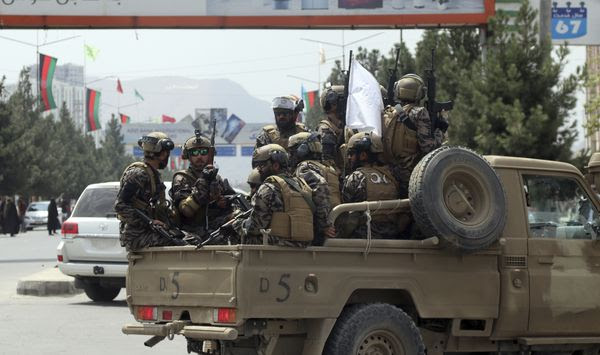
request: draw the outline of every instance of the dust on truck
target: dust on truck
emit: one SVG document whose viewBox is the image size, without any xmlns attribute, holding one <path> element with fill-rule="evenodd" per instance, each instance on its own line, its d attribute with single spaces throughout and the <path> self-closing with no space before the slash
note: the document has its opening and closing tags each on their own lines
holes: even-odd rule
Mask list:
<svg viewBox="0 0 600 355">
<path fill-rule="evenodd" d="M 368 214 L 387 213 L 411 214 L 416 223 L 415 240 L 331 239 L 322 246 L 303 249 L 263 245 L 214 245 L 197 249 L 193 246 L 149 248 L 129 255 L 129 269 L 127 279 L 127 303 L 138 324 L 124 325 L 123 333 L 149 336 L 147 347 L 182 334 L 187 340 L 188 351 L 203 354 L 327 355 L 370 354 L 442 354 L 448 352 L 475 352 L 535 354 L 600 354 L 600 242 L 597 235 L 599 202 L 580 172 L 571 165 L 559 162 L 496 156 L 481 157 L 465 149 L 444 147 L 430 153 L 419 164 L 411 176 L 410 199 L 341 205 L 332 211 L 332 219 L 344 211 L 361 210 Z"/>
</svg>

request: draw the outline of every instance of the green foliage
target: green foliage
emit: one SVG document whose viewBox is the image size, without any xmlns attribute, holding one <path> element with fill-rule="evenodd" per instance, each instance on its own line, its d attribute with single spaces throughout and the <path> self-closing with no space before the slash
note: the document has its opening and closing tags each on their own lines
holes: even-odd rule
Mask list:
<svg viewBox="0 0 600 355">
<path fill-rule="evenodd" d="M 360 47 L 355 57 L 386 87 L 395 54 L 394 48 L 401 47 L 400 75 L 412 72 L 425 77 L 425 71 L 432 66 L 432 49 L 435 49 L 436 101 L 454 100 L 455 106 L 450 115 L 450 127 L 448 131 L 450 144 L 466 146 L 484 154 L 495 154 L 567 161 L 579 164 L 588 154 L 581 151 L 577 157 L 572 157 L 571 148 L 577 136 L 576 121 L 569 117 L 576 104 L 576 91 L 583 77 L 578 73 L 563 77 L 568 51 L 563 45 L 554 51 L 549 40 L 540 41 L 535 12 L 525 0 L 511 26 L 508 22 L 508 17 L 501 11 L 490 21 L 484 52 L 480 44 L 480 34 L 478 29 L 467 28 L 426 30 L 418 44 L 414 60 L 404 44 L 396 44 L 387 56 Z M 329 78 L 343 84 L 341 69 L 337 63 Z M 596 110 L 596 117 L 600 109 L 600 98 L 594 106 L 589 105 L 588 110 Z"/>
<path fill-rule="evenodd" d="M 0 167 L 0 195 L 10 195 L 39 196 L 43 198 L 57 197 L 61 195 L 65 198 L 77 198 L 87 185 L 99 182 L 117 180 L 124 168 L 133 158 L 126 155 L 118 121 L 114 118 L 109 122 L 105 137 L 102 142 L 102 147 L 97 148 L 91 135 L 84 134 L 75 125 L 64 103 L 61 106 L 58 119 L 51 115 L 45 115 L 38 109 L 27 71 L 22 70 L 16 90 L 8 99 L 4 90 L 4 80 L 0 81 Z"/>
<path fill-rule="evenodd" d="M 483 153 L 520 156 L 567 161 L 571 159 L 571 147 L 576 138 L 575 121 L 570 121 L 569 113 L 576 105 L 575 93 L 580 79 L 576 74 L 561 79 L 568 51 L 564 46 L 558 48 L 553 57 L 550 41 L 539 41 L 535 13 L 525 1 L 515 20 L 516 31 L 509 31 L 508 17 L 501 13 L 490 23 L 491 36 L 488 40 L 486 61 L 474 60 L 469 69 L 463 72 L 457 82 L 456 105 L 452 114 L 450 134 L 450 143 L 466 145 Z M 450 52 L 456 51 L 449 42 Z"/>
<path fill-rule="evenodd" d="M 125 168 L 134 161 L 133 157 L 125 154 L 124 136 L 121 133 L 121 125 L 118 119 L 113 114 L 108 124 L 102 144 L 101 153 L 105 163 L 109 163 L 106 168 L 107 174 L 106 179 L 115 181 L 119 180 L 122 173 Z"/>
<path fill-rule="evenodd" d="M 585 124 L 586 132 L 586 136 L 590 136 L 600 130 L 600 92 L 598 89 L 600 86 L 600 74 L 597 70 L 593 72 L 589 68 L 600 68 L 600 64 L 597 58 L 594 58 L 591 63 L 588 63 L 584 73 L 584 84 L 587 90 L 587 101 L 585 107 L 585 109 L 588 119 Z"/>
<path fill-rule="evenodd" d="M 320 105 L 321 104 L 315 104 L 313 107 L 308 109 L 304 119 L 305 124 L 309 130 L 316 130 L 319 122 L 324 118 L 325 114 L 322 109 Z"/>
</svg>

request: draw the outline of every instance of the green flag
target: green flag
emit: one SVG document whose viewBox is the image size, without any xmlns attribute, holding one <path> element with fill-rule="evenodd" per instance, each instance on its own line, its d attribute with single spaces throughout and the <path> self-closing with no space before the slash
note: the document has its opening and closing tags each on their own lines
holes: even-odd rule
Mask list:
<svg viewBox="0 0 600 355">
<path fill-rule="evenodd" d="M 134 88 L 135 94 L 135 96 L 141 100 L 144 101 L 144 99 L 140 93 L 135 89 Z"/>
<path fill-rule="evenodd" d="M 99 52 L 99 49 L 98 49 L 86 44 L 84 44 L 84 48 L 85 56 L 89 58 L 93 61 L 95 61 Z"/>
</svg>

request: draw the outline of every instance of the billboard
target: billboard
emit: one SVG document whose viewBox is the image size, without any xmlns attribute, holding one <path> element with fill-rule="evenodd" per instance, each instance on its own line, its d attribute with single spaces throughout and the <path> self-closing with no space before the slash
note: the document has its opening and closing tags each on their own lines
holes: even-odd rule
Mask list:
<svg viewBox="0 0 600 355">
<path fill-rule="evenodd" d="M 20 0 L 0 0 L 0 27 L 7 28 L 357 28 L 393 28 L 410 27 L 482 25 L 494 14 L 494 0 L 168 0 L 48 0 L 42 1 Z"/>
<path fill-rule="evenodd" d="M 548 24 L 551 37 L 554 44 L 585 45 L 600 45 L 600 21 L 593 20 L 600 15 L 600 2 L 596 0 L 580 1 L 556 0 L 546 0 L 549 4 L 545 7 L 541 7 L 539 1 L 531 2 L 532 7 L 545 13 L 540 12 L 540 19 Z"/>
</svg>

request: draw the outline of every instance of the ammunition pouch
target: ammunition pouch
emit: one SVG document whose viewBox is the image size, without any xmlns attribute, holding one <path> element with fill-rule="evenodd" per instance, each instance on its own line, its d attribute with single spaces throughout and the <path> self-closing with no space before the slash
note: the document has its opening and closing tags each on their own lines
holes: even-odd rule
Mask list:
<svg viewBox="0 0 600 355">
<path fill-rule="evenodd" d="M 286 180 L 278 176 L 270 176 L 264 181 L 276 184 L 280 187 L 284 208 L 284 212 L 274 212 L 270 223 L 271 235 L 283 239 L 298 241 L 312 241 L 314 237 L 313 230 L 313 210 L 306 199 L 306 194 L 312 194 L 310 189 L 301 179 L 295 180 L 300 182 L 300 186 L 303 191 L 299 191 L 292 189 Z"/>
<path fill-rule="evenodd" d="M 384 154 L 386 161 L 393 162 L 405 157 L 418 153 L 418 144 L 416 127 L 407 114 L 412 108 L 411 104 L 403 107 L 398 105 L 393 109 L 387 111 L 384 115 L 383 144 L 384 142 Z"/>
</svg>

